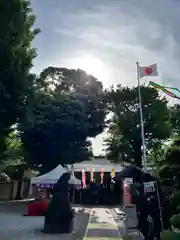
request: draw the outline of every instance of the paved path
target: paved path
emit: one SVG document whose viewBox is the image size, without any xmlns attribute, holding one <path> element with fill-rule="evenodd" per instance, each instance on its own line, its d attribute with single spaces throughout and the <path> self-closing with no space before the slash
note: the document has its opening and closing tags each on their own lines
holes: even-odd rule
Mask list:
<svg viewBox="0 0 180 240">
<path fill-rule="evenodd" d="M 128 240 L 143 240 L 144 238 L 137 228 L 138 221 L 137 218 L 136 209 L 134 208 L 115 208 L 113 209 L 112 210 L 112 214 L 117 225 L 122 236 L 123 237 L 127 237 Z M 123 215 L 125 215 L 127 216 L 127 220 L 125 222 L 123 219 Z"/>
<path fill-rule="evenodd" d="M 76 212 L 76 216 L 74 222 L 74 230 L 72 234 L 44 234 L 39 231 L 43 228 L 44 218 L 45 217 L 24 217 L 23 218 L 22 213 L 12 212 L 0 212 L 0 240 L 79 240 L 83 238 L 89 218 L 91 209 L 87 208 L 85 208 L 81 212 L 77 207 Z"/>
<path fill-rule="evenodd" d="M 89 221 L 86 232 L 84 238 L 84 240 L 112 240 L 110 239 L 114 240 L 117 239 L 122 240 L 119 230 L 117 226 L 109 209 L 107 208 L 93 208 L 91 213 Z"/>
</svg>

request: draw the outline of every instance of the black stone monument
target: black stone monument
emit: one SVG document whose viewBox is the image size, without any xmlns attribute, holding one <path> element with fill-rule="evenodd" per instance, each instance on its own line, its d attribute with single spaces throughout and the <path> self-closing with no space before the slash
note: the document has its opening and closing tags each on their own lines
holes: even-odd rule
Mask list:
<svg viewBox="0 0 180 240">
<path fill-rule="evenodd" d="M 70 174 L 68 173 L 64 173 L 55 185 L 53 191 L 53 195 L 52 200 L 49 205 L 47 212 L 45 215 L 44 227 L 43 232 L 46 233 L 68 233 L 72 232 L 73 226 L 74 211 L 73 210 L 68 200 L 68 186 L 69 188 L 68 182 L 70 178 Z"/>
</svg>

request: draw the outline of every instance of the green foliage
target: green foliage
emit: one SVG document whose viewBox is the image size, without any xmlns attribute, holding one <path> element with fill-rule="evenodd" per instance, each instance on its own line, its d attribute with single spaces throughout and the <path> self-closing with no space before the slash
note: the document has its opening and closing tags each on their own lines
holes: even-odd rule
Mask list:
<svg viewBox="0 0 180 240">
<path fill-rule="evenodd" d="M 161 233 L 161 239 L 164 240 L 179 240 L 180 238 L 180 234 L 178 233 L 176 233 L 170 230 L 168 230 Z"/>
<path fill-rule="evenodd" d="M 168 148 L 165 154 L 165 163 L 169 164 L 170 165 L 180 165 L 180 146 L 172 146 Z"/>
<path fill-rule="evenodd" d="M 140 113 L 138 98 L 138 89 L 134 87 L 135 88 L 124 88 L 120 86 L 116 89 L 112 89 L 108 94 L 108 101 L 109 111 L 113 113 L 113 116 L 110 122 L 109 134 L 110 136 L 106 142 L 107 148 L 107 155 L 114 156 L 118 157 L 118 149 L 121 154 L 122 152 L 123 159 L 127 158 L 129 161 L 134 162 L 139 166 L 141 166 L 141 149 L 142 145 L 141 138 Z M 170 136 L 171 130 L 169 120 L 169 115 L 166 98 L 161 99 L 158 94 L 158 90 L 151 88 L 142 86 L 141 91 L 143 106 L 145 137 L 147 149 L 150 149 L 159 142 L 160 142 L 166 139 Z"/>
<path fill-rule="evenodd" d="M 163 179 L 170 179 L 171 181 L 177 177 L 178 175 L 179 169 L 180 171 L 180 167 L 179 165 L 175 165 L 171 164 L 173 165 L 165 164 L 165 162 L 163 166 L 163 163 L 159 170 L 159 177 Z"/>
<path fill-rule="evenodd" d="M 178 214 L 173 216 L 172 216 L 170 220 L 171 225 L 175 228 L 180 229 L 180 214 Z"/>
<path fill-rule="evenodd" d="M 157 174 L 164 161 L 164 157 L 166 149 L 166 145 L 165 144 L 157 143 L 157 145 L 156 143 L 152 149 L 151 148 L 148 154 L 148 163 L 150 163 L 152 168 L 153 168 L 154 172 L 154 174 L 158 175 Z"/>
<path fill-rule="evenodd" d="M 176 191 L 170 196 L 170 198 L 171 207 L 173 214 L 175 214 L 180 213 L 180 190 Z"/>
<path fill-rule="evenodd" d="M 176 187 L 179 187 L 180 185 L 180 160 L 179 162 L 180 156 L 180 142 L 179 138 L 175 138 L 167 148 L 165 152 L 164 159 L 161 166 L 159 170 L 159 176 L 163 179 L 168 179 L 170 180 L 172 185 Z"/>
<path fill-rule="evenodd" d="M 15 165 L 16 164 L 12 165 L 8 165 L 4 170 L 4 172 L 11 178 L 9 179 L 16 180 L 22 180 L 24 173 L 24 169 L 25 171 L 26 165 L 24 163 L 20 164 L 20 162 L 18 165 L 18 163 Z"/>
<path fill-rule="evenodd" d="M 7 174 L 10 178 L 11 179 L 15 179 L 17 180 L 22 179 L 25 167 L 26 167 L 24 161 L 24 154 L 22 148 L 22 144 L 18 131 L 15 129 L 10 133 L 6 139 L 6 143 L 7 147 L 3 154 L 3 158 L 0 161 L 1 162 L 0 167 L 0 172 Z"/>
<path fill-rule="evenodd" d="M 21 109 L 25 102 L 26 92 L 31 84 L 30 79 L 28 77 L 29 71 L 32 66 L 32 61 L 36 55 L 36 51 L 32 48 L 31 44 L 35 36 L 39 31 L 38 29 L 32 28 L 35 21 L 35 17 L 32 13 L 29 1 L 23 0 L 0 0 L 0 20 L 1 24 L 0 39 L 0 151 L 1 159 L 3 153 L 6 148 L 6 137 L 11 131 L 11 127 L 19 118 L 21 114 Z"/>
<path fill-rule="evenodd" d="M 33 96 L 29 97 L 28 107 L 26 120 L 20 123 L 21 135 L 24 149 L 27 154 L 26 159 L 30 167 L 37 167 L 42 165 L 42 168 L 45 173 L 59 164 L 65 165 L 84 160 L 92 156 L 91 147 L 90 143 L 88 140 L 89 137 L 94 137 L 103 131 L 105 124 L 106 107 L 105 94 L 103 90 L 102 84 L 93 77 L 80 70 L 76 70 L 70 69 L 49 67 L 43 71 L 37 79 L 35 84 L 36 90 Z"/>
<path fill-rule="evenodd" d="M 3 156 L 0 160 L 0 172 L 7 168 L 9 166 L 15 166 L 21 164 L 22 164 L 23 160 L 22 143 L 17 131 L 16 130 L 12 130 L 6 138 L 6 146 L 7 146 L 5 151 L 4 151 L 2 156 Z"/>
<path fill-rule="evenodd" d="M 173 134 L 178 135 L 180 135 L 180 105 L 178 104 L 173 105 L 170 109 L 171 125 L 172 125 L 173 133 Z"/>
<path fill-rule="evenodd" d="M 120 151 L 121 149 L 121 137 L 118 135 L 113 134 L 115 135 L 110 135 L 108 138 L 104 139 L 104 144 L 106 147 L 106 154 L 107 158 L 114 162 L 124 162 L 122 161 L 126 159 L 123 159 L 124 156 L 122 155 Z"/>
</svg>

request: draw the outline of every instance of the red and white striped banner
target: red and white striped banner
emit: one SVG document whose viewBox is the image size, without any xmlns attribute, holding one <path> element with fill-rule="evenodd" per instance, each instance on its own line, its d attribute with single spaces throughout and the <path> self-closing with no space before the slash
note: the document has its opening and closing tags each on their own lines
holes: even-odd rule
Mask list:
<svg viewBox="0 0 180 240">
<path fill-rule="evenodd" d="M 95 181 L 94 180 L 94 170 L 95 169 L 91 168 L 90 177 L 91 182 Z"/>
<path fill-rule="evenodd" d="M 104 169 L 102 167 L 100 175 L 101 180 L 101 184 L 103 184 L 104 176 Z"/>
<path fill-rule="evenodd" d="M 86 174 L 84 170 L 82 170 L 82 182 L 83 188 L 86 188 Z"/>
</svg>

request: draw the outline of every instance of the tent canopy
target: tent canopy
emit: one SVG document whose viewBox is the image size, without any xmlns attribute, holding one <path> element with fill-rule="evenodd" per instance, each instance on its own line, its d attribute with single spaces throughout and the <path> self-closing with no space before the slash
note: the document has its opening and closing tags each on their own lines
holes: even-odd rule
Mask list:
<svg viewBox="0 0 180 240">
<path fill-rule="evenodd" d="M 59 164 L 56 168 L 49 172 L 43 175 L 39 175 L 41 176 L 31 178 L 31 184 L 55 184 L 62 175 L 68 171 L 60 165 Z M 78 185 L 81 184 L 81 180 L 78 179 L 73 176 L 72 175 L 69 181 L 70 184 L 74 184 Z"/>
</svg>

